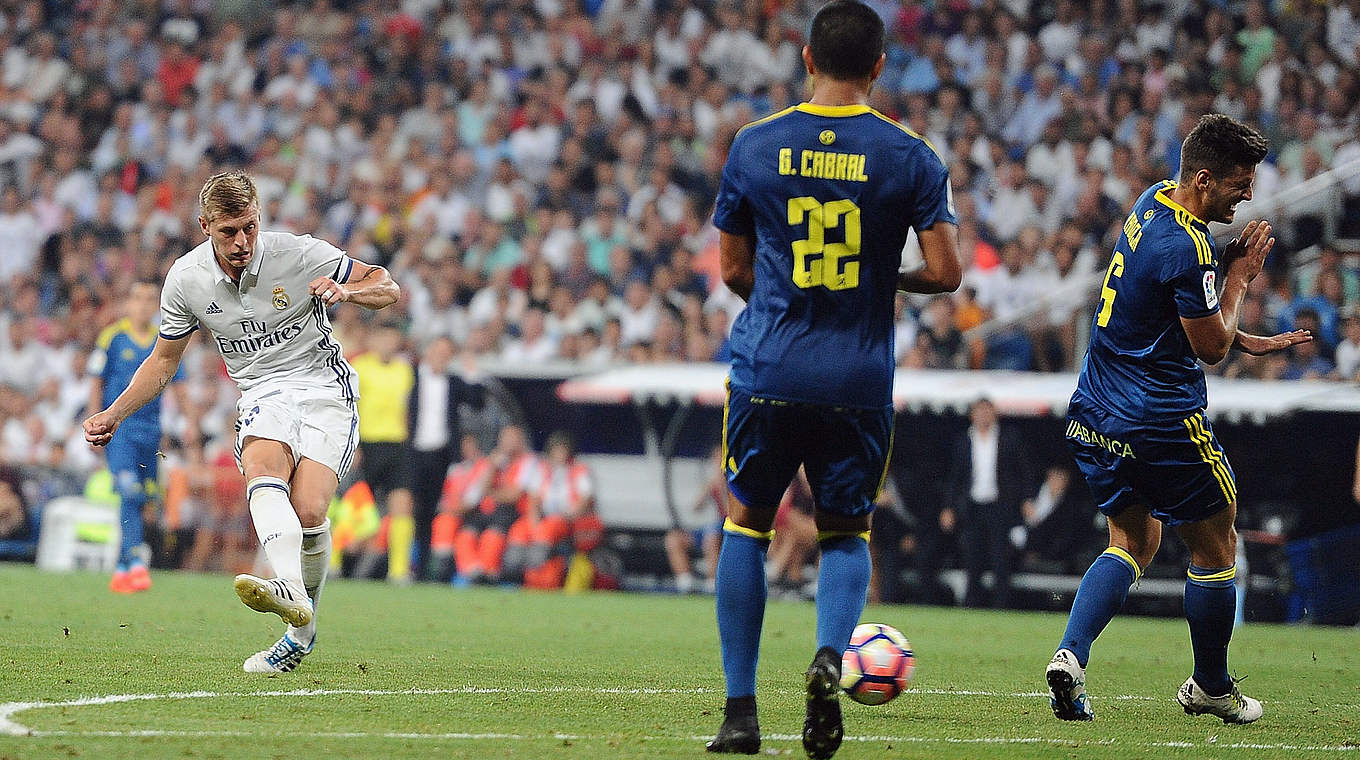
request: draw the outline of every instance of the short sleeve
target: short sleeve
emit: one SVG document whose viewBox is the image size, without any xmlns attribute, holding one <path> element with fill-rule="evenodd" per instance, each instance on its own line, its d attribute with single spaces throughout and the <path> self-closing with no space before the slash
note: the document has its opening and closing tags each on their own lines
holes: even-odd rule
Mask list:
<svg viewBox="0 0 1360 760">
<path fill-rule="evenodd" d="M 1166 252 L 1168 265 L 1165 271 L 1164 282 L 1171 288 L 1178 315 L 1183 318 L 1194 319 L 1211 315 L 1219 311 L 1217 271 L 1212 263 L 1212 252 L 1207 256 L 1201 256 L 1193 241 L 1182 234 Z M 1201 263 L 1208 257 L 1209 263 Z"/>
<path fill-rule="evenodd" d="M 199 321 L 189 306 L 182 287 L 181 278 L 173 267 L 162 289 L 159 332 L 161 338 L 176 340 L 187 337 L 199 328 Z"/>
<path fill-rule="evenodd" d="M 920 159 L 916 162 L 919 168 L 916 174 L 916 184 L 912 212 L 913 227 L 919 230 L 928 229 L 940 222 L 958 225 L 947 167 L 936 153 L 923 145 L 919 151 Z"/>
<path fill-rule="evenodd" d="M 312 279 L 319 277 L 327 277 L 339 283 L 346 283 L 353 269 L 354 260 L 343 251 L 325 240 L 305 235 L 301 236 L 303 264 Z"/>
<path fill-rule="evenodd" d="M 723 169 L 716 200 L 713 221 L 716 228 L 729 234 L 745 236 L 754 235 L 754 219 L 749 201 L 743 193 L 740 182 L 741 144 L 741 136 L 734 140 Z"/>
</svg>

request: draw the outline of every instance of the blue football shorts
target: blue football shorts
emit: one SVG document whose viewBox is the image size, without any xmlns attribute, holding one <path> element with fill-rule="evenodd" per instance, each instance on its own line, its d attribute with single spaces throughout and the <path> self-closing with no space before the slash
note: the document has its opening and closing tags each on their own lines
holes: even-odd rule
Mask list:
<svg viewBox="0 0 1360 760">
<path fill-rule="evenodd" d="M 852 516 L 870 514 L 884 480 L 891 451 L 893 431 L 893 411 L 890 405 L 879 409 L 848 408 L 774 400 L 755 396 L 740 389 L 729 387 L 724 414 L 724 463 L 728 484 L 734 496 L 749 508 L 775 510 L 800 464 L 804 466 L 817 510 Z"/>
<path fill-rule="evenodd" d="M 1236 478 L 1206 416 L 1200 411 L 1181 419 L 1134 423 L 1109 413 L 1078 393 L 1070 401 L 1065 438 L 1102 514 L 1114 517 L 1135 502 L 1148 506 L 1153 517 L 1171 526 L 1205 520 L 1236 501 Z"/>
</svg>

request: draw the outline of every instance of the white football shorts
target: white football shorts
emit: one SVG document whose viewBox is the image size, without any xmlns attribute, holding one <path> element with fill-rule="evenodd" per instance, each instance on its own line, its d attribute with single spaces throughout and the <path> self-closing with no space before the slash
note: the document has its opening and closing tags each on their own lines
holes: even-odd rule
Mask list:
<svg viewBox="0 0 1360 760">
<path fill-rule="evenodd" d="M 353 462 L 358 443 L 358 413 L 353 403 L 338 397 L 328 388 L 321 392 L 294 388 L 276 388 L 241 397 L 237 405 L 235 456 L 238 468 L 242 470 L 241 456 L 245 440 L 250 437 L 279 441 L 288 447 L 295 463 L 301 458 L 311 459 L 330 468 L 339 478 L 343 478 Z"/>
</svg>

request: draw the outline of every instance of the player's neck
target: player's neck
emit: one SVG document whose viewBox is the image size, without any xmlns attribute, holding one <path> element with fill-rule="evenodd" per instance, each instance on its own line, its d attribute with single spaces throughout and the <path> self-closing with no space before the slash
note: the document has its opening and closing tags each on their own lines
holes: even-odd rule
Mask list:
<svg viewBox="0 0 1360 760">
<path fill-rule="evenodd" d="M 1167 193 L 1167 197 L 1198 219 L 1204 219 L 1204 197 L 1192 187 L 1179 184 Z"/>
<path fill-rule="evenodd" d="M 839 80 L 824 76 L 815 76 L 812 95 L 808 100 L 810 104 L 830 107 L 857 105 L 867 105 L 869 96 L 869 90 L 866 82 L 861 80 Z"/>
</svg>

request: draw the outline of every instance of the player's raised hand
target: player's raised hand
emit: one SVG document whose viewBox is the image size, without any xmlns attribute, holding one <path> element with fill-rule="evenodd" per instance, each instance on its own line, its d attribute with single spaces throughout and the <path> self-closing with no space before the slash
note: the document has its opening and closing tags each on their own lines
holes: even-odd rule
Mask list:
<svg viewBox="0 0 1360 760">
<path fill-rule="evenodd" d="M 82 424 L 86 441 L 94 446 L 103 446 L 109 443 L 120 422 L 108 410 L 104 410 L 89 417 Z"/>
<path fill-rule="evenodd" d="M 1266 256 L 1273 247 L 1275 240 L 1271 235 L 1271 225 L 1263 220 L 1251 220 L 1238 237 L 1229 242 L 1225 248 L 1225 264 L 1229 274 L 1235 274 L 1244 278 L 1248 283 L 1261 273 Z"/>
<path fill-rule="evenodd" d="M 349 299 L 349 293 L 344 286 L 327 277 L 321 277 L 312 281 L 309 285 L 309 291 L 310 295 L 320 298 L 325 306 L 331 306 Z"/>
<path fill-rule="evenodd" d="M 1271 336 L 1257 336 L 1244 333 L 1240 333 L 1237 340 L 1237 345 L 1240 350 L 1252 356 L 1260 356 L 1276 352 L 1301 343 L 1311 342 L 1314 338 L 1309 330 L 1295 330 Z"/>
</svg>

